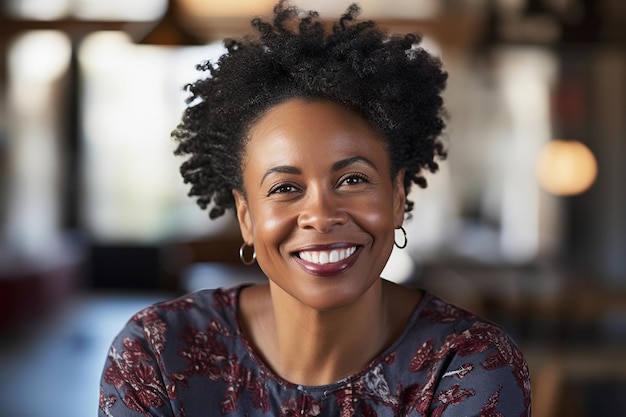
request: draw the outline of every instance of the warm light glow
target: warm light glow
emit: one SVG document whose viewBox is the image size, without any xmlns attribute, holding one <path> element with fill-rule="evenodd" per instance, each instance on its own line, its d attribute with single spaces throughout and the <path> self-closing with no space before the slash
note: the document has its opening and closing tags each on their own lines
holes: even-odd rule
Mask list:
<svg viewBox="0 0 626 417">
<path fill-rule="evenodd" d="M 179 0 L 179 2 L 186 12 L 193 16 L 212 17 L 228 18 L 237 17 L 244 17 L 248 18 L 252 16 L 261 15 L 269 15 L 277 2 L 274 0 L 242 0 L 234 1 L 212 0 Z"/>
<path fill-rule="evenodd" d="M 240 0 L 234 1 L 212 0 L 178 0 L 188 14 L 197 17 L 222 18 L 249 18 L 255 16 L 269 16 L 278 0 Z M 413 0 L 389 0 L 385 1 L 375 0 L 363 0 L 356 2 L 361 6 L 363 13 L 362 18 L 432 18 L 440 12 L 441 6 L 437 0 L 421 0 L 417 2 Z M 356 1 L 352 0 L 291 0 L 290 3 L 304 10 L 313 10 L 318 12 L 322 18 L 330 18 L 337 17 L 345 12 L 350 5 Z"/>
<path fill-rule="evenodd" d="M 361 0 L 355 2 L 362 8 L 362 18 L 431 18 L 439 14 L 441 7 L 441 2 L 434 0 L 388 0 L 384 1 L 376 0 Z M 294 0 L 293 3 L 305 10 L 314 10 L 319 12 L 321 16 L 327 18 L 336 17 L 344 13 L 349 6 L 356 1 L 352 0 Z"/>
<path fill-rule="evenodd" d="M 568 196 L 580 194 L 587 190 L 593 183 L 597 175 L 597 162 L 591 151 L 583 144 L 577 141 L 554 140 L 546 144 L 539 155 L 537 166 L 537 177 L 540 184 L 546 191 L 559 196 Z"/>
</svg>

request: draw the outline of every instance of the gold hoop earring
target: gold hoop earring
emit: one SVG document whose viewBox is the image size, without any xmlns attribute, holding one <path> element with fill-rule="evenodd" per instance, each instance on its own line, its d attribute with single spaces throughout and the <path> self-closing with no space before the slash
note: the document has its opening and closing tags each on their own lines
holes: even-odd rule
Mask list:
<svg viewBox="0 0 626 417">
<path fill-rule="evenodd" d="M 406 247 L 408 242 L 406 230 L 401 226 L 400 226 L 395 229 L 395 230 L 399 230 L 398 229 L 402 231 L 404 239 L 403 243 L 401 245 L 396 242 L 395 237 L 395 231 L 394 232 L 394 244 L 397 248 L 402 249 Z"/>
<path fill-rule="evenodd" d="M 251 259 L 247 260 L 244 255 L 244 251 L 247 245 L 248 246 L 253 247 L 253 245 L 248 245 L 248 244 L 244 242 L 241 246 L 239 250 L 239 257 L 241 261 L 244 265 L 249 266 L 254 264 L 256 260 L 256 253 L 253 248 L 253 250 L 253 251 Z"/>
</svg>

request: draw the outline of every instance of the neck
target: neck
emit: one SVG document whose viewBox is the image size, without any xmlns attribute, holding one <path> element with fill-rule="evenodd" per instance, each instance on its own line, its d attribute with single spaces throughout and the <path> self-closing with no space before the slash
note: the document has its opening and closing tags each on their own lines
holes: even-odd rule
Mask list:
<svg viewBox="0 0 626 417">
<path fill-rule="evenodd" d="M 322 385 L 331 383 L 360 371 L 369 361 L 382 351 L 389 341 L 391 333 L 386 306 L 383 281 L 379 280 L 356 304 L 332 311 L 318 311 L 302 304 L 274 286 L 270 287 L 273 312 L 273 322 L 274 336 L 270 341 L 273 346 L 264 352 L 274 352 L 265 358 L 278 374 L 287 380 L 303 385 Z"/>
</svg>

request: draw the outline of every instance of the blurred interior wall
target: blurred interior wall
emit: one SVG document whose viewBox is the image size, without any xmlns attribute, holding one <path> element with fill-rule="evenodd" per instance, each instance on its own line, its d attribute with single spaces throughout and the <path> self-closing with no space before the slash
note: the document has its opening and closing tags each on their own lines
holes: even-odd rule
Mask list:
<svg viewBox="0 0 626 417">
<path fill-rule="evenodd" d="M 584 98 L 582 116 L 578 121 L 568 118 L 559 126 L 562 134 L 582 140 L 588 144 L 597 157 L 599 168 L 598 177 L 595 184 L 587 193 L 566 199 L 567 209 L 567 219 L 565 255 L 567 263 L 574 269 L 581 271 L 598 271 L 597 276 L 591 275 L 589 279 L 602 281 L 613 286 L 626 287 L 626 187 L 622 181 L 626 176 L 626 67 L 626 48 L 618 45 L 600 47 L 589 45 L 564 50 L 562 54 L 563 66 L 562 80 L 574 83 Z"/>
</svg>

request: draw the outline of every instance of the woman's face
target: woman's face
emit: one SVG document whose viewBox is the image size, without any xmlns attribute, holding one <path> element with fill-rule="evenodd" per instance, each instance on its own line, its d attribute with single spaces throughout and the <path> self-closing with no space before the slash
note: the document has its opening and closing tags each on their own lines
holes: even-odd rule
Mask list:
<svg viewBox="0 0 626 417">
<path fill-rule="evenodd" d="M 358 300 L 379 278 L 393 247 L 394 228 L 402 224 L 405 200 L 402 171 L 395 179 L 391 179 L 390 160 L 385 144 L 363 118 L 345 107 L 328 101 L 288 100 L 267 111 L 251 128 L 243 160 L 243 182 L 246 196 L 234 191 L 242 237 L 248 243 L 254 245 L 259 265 L 274 285 L 306 305 L 319 310 L 330 310 L 346 306 Z"/>
</svg>

